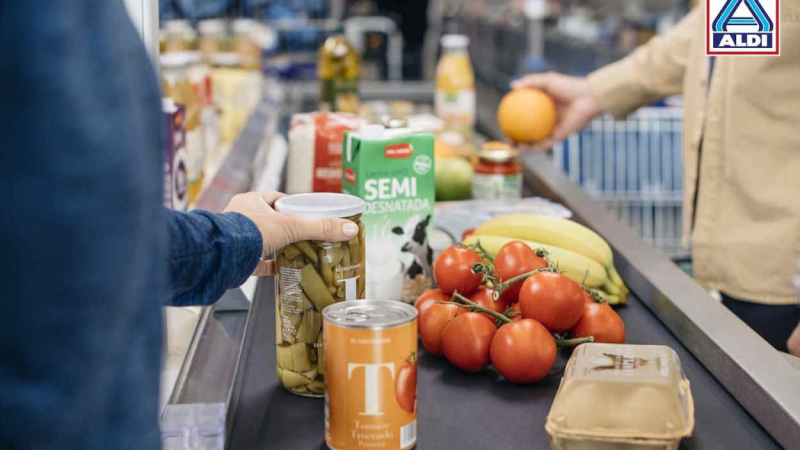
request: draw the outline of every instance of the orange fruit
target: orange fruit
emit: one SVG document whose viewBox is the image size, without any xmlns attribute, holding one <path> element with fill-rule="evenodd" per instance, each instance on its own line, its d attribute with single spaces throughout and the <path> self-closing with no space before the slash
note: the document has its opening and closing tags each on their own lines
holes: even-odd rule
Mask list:
<svg viewBox="0 0 800 450">
<path fill-rule="evenodd" d="M 556 124 L 557 116 L 555 104 L 549 95 L 538 89 L 532 88 L 512 90 L 503 97 L 499 105 L 497 115 L 499 126 L 503 133 L 514 142 L 523 143 L 536 143 L 548 137 L 552 132 Z"/>
</svg>

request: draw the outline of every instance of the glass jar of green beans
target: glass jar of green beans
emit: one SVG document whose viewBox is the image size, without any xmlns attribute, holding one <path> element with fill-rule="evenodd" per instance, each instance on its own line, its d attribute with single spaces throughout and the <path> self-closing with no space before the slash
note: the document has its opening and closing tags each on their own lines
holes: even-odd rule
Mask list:
<svg viewBox="0 0 800 450">
<path fill-rule="evenodd" d="M 278 380 L 291 392 L 302 396 L 321 397 L 324 393 L 323 377 L 325 370 L 322 331 L 322 312 L 325 307 L 336 302 L 365 298 L 365 229 L 360 219 L 364 209 L 364 202 L 360 198 L 344 194 L 323 193 L 293 195 L 281 198 L 274 204 L 277 212 L 313 217 L 332 217 L 345 218 L 356 223 L 360 229 L 357 236 L 344 242 L 303 241 L 290 244 L 277 251 L 275 255 L 276 269 L 276 347 Z"/>
</svg>

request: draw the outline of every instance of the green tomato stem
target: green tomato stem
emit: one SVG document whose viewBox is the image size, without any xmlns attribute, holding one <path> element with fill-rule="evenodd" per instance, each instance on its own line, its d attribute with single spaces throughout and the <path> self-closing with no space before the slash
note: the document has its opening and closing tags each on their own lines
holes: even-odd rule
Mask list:
<svg viewBox="0 0 800 450">
<path fill-rule="evenodd" d="M 461 305 L 454 301 L 452 302 L 462 307 L 469 307 L 473 311 L 485 313 L 489 314 L 502 321 L 506 323 L 510 323 L 513 321 L 506 316 L 495 311 L 484 308 L 455 291 L 452 297 L 453 300 L 459 300 L 465 303 L 467 305 Z"/>
<path fill-rule="evenodd" d="M 507 289 L 512 285 L 517 283 L 522 282 L 530 276 L 540 272 L 553 270 L 549 266 L 545 268 L 539 268 L 529 272 L 524 273 L 509 279 L 504 282 L 496 284 L 494 288 L 494 296 L 495 300 L 499 297 L 501 293 Z"/>
<path fill-rule="evenodd" d="M 587 337 L 568 339 L 556 339 L 556 346 L 561 347 L 576 346 L 583 343 L 589 343 L 595 341 L 592 335 Z"/>
</svg>

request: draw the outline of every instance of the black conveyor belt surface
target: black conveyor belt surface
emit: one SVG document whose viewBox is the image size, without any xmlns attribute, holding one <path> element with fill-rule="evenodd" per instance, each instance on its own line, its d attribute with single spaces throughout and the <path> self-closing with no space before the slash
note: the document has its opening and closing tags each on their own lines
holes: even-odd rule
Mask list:
<svg viewBox="0 0 800 450">
<path fill-rule="evenodd" d="M 508 384 L 493 370 L 477 374 L 464 374 L 441 359 L 426 354 L 420 345 L 418 384 L 418 449 L 475 449 L 514 448 L 549 449 L 544 424 L 567 359 L 560 355 L 550 375 L 539 384 L 523 386 Z M 302 398 L 289 393 L 277 381 L 275 368 L 273 286 L 266 278 L 259 285 L 247 333 L 238 376 L 233 427 L 229 437 L 228 449 L 324 449 L 323 403 L 321 399 Z M 769 436 L 637 298 L 631 295 L 627 306 L 617 309 L 625 322 L 628 342 L 636 344 L 663 344 L 674 348 L 680 356 L 687 377 L 690 381 L 695 403 L 696 428 L 692 437 L 682 442 L 682 449 L 765 449 L 780 448 Z"/>
</svg>

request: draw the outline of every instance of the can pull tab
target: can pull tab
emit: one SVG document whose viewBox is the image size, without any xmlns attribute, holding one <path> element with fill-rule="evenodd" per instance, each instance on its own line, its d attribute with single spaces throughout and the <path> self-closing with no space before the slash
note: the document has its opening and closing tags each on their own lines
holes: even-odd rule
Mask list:
<svg viewBox="0 0 800 450">
<path fill-rule="evenodd" d="M 367 321 L 370 317 L 369 315 L 362 312 L 356 311 L 348 311 L 346 314 L 345 320 L 353 322 L 362 322 Z"/>
</svg>

